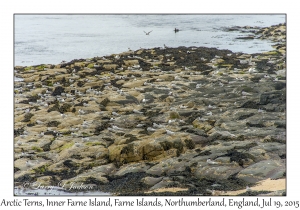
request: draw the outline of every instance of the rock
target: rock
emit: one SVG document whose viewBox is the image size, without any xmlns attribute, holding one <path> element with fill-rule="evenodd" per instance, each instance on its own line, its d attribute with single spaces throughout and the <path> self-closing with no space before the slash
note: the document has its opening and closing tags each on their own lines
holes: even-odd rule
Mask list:
<svg viewBox="0 0 300 210">
<path fill-rule="evenodd" d="M 180 116 L 177 112 L 171 111 L 169 114 L 170 119 L 179 119 L 180 117 Z"/>
<path fill-rule="evenodd" d="M 138 163 L 134 164 L 128 164 L 121 167 L 115 174 L 117 176 L 123 176 L 128 173 L 131 173 L 144 172 L 148 169 L 149 169 L 150 166 L 148 166 L 144 163 Z"/>
<path fill-rule="evenodd" d="M 107 106 L 107 104 L 111 101 L 107 98 L 106 98 L 99 103 L 105 107 Z"/>
<path fill-rule="evenodd" d="M 169 179 L 171 178 L 163 178 L 163 180 L 151 187 L 150 190 L 154 190 L 167 187 L 171 184 L 174 183 Z"/>
<path fill-rule="evenodd" d="M 142 179 L 142 182 L 146 184 L 146 185 L 153 186 L 159 182 L 164 178 L 162 177 L 157 177 L 159 178 L 151 177 L 146 177 Z"/>
<path fill-rule="evenodd" d="M 111 163 L 110 164 L 98 166 L 99 167 L 94 167 L 92 170 L 97 173 L 102 173 L 106 175 L 109 175 L 114 174 L 114 173 L 117 169 L 115 165 Z"/>
<path fill-rule="evenodd" d="M 221 164 L 217 164 L 212 166 L 207 164 L 201 164 L 201 168 L 198 168 L 195 172 L 195 176 L 199 179 L 206 177 L 210 177 L 210 178 L 218 180 L 228 179 L 231 175 L 235 174 L 241 171 L 242 169 L 243 168 L 238 165 L 232 164 L 226 165 L 222 165 L 222 162 Z"/>
<path fill-rule="evenodd" d="M 50 150 L 53 150 L 58 148 L 65 144 L 65 141 L 57 140 L 53 140 L 55 141 L 52 141 L 50 146 Z"/>
<path fill-rule="evenodd" d="M 281 174 L 283 175 L 285 169 L 283 169 L 283 164 L 281 161 L 273 160 L 264 160 L 247 167 L 247 168 L 240 171 L 237 177 L 244 180 L 248 182 L 254 183 L 271 177 L 275 177 L 278 178 L 280 173 Z"/>
<path fill-rule="evenodd" d="M 51 186 L 52 182 L 52 176 L 41 176 L 43 177 L 38 177 L 36 181 L 33 185 L 32 187 L 37 188 L 40 186 Z"/>
<path fill-rule="evenodd" d="M 139 60 L 123 60 L 123 61 L 126 66 L 130 66 L 137 65 L 139 64 Z"/>
<path fill-rule="evenodd" d="M 261 94 L 259 103 L 262 105 L 266 105 L 270 103 L 275 104 L 280 104 L 285 103 L 286 98 L 285 97 L 285 93 L 282 91 L 272 91 L 274 92 L 263 93 Z"/>
<path fill-rule="evenodd" d="M 52 94 L 54 96 L 61 95 L 61 93 L 63 93 L 65 89 L 63 87 L 59 86 L 55 88 Z"/>
<path fill-rule="evenodd" d="M 200 121 L 197 119 L 194 121 L 193 122 L 193 126 L 199 129 L 204 130 L 204 132 L 207 132 L 213 128 L 213 127 L 209 122 L 205 121 L 204 122 Z"/>
</svg>

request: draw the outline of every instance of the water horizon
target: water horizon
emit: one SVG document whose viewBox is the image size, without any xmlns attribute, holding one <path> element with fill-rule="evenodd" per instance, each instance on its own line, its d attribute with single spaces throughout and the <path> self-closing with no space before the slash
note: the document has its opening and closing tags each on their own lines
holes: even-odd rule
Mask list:
<svg viewBox="0 0 300 210">
<path fill-rule="evenodd" d="M 69 61 L 76 59 L 84 59 L 122 53 L 129 49 L 134 50 L 167 46 L 172 47 L 186 46 L 187 47 L 214 47 L 218 49 L 227 49 L 234 52 L 253 53 L 258 53 L 272 50 L 272 45 L 276 43 L 266 40 L 238 40 L 237 37 L 248 35 L 237 31 L 225 31 L 223 27 L 244 26 L 250 26 L 265 27 L 281 23 L 285 23 L 285 15 L 205 15 L 183 14 L 177 15 L 165 14 L 111 15 L 74 15 L 70 14 L 64 15 L 20 15 L 16 14 L 14 17 L 14 66 L 28 66 L 44 64 L 59 64 L 62 60 Z M 179 29 L 178 33 L 173 32 L 175 28 Z"/>
</svg>

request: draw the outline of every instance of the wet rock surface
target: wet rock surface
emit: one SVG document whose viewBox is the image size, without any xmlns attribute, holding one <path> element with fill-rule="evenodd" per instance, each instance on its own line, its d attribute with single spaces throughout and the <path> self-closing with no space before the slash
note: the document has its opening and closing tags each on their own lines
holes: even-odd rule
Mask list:
<svg viewBox="0 0 300 210">
<path fill-rule="evenodd" d="M 75 60 L 56 65 L 44 65 L 28 67 L 15 67 L 16 76 L 21 77 L 25 80 L 15 84 L 14 130 L 15 151 L 14 174 L 15 184 L 20 185 L 25 181 L 42 181 L 49 184 L 70 183 L 75 181 L 96 186 L 98 190 L 119 195 L 215 195 L 214 190 L 230 191 L 243 189 L 247 186 L 253 186 L 260 180 L 285 178 L 286 134 L 285 24 L 263 28 L 246 28 L 255 34 L 253 38 L 270 39 L 279 43 L 273 51 L 259 54 L 247 54 L 202 47 L 189 47 L 142 49 L 109 56 Z M 160 192 L 156 190 L 165 188 L 176 188 L 187 189 L 177 192 Z M 244 28 L 226 29 L 229 30 L 247 30 Z M 266 188 L 265 193 L 270 193 Z"/>
</svg>

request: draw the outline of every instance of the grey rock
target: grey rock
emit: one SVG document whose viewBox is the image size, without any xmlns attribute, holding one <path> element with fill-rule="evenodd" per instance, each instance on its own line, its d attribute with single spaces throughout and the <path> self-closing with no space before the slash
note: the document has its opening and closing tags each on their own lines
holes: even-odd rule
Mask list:
<svg viewBox="0 0 300 210">
<path fill-rule="evenodd" d="M 257 182 L 268 178 L 277 177 L 282 173 L 284 165 L 283 162 L 275 160 L 264 160 L 250 166 L 245 169 L 241 170 L 237 176 L 239 178 L 244 180 L 248 182 L 255 183 Z"/>
</svg>

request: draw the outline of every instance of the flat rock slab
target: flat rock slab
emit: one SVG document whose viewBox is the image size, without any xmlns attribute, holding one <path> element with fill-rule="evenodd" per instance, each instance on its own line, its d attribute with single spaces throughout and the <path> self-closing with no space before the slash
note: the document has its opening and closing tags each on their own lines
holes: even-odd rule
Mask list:
<svg viewBox="0 0 300 210">
<path fill-rule="evenodd" d="M 277 178 L 281 175 L 283 175 L 284 171 L 283 171 L 285 167 L 284 168 L 283 162 L 279 161 L 271 160 L 264 160 L 250 166 L 245 169 L 241 170 L 237 176 L 239 178 L 251 183 L 255 183 L 262 180 L 269 178 Z"/>
<path fill-rule="evenodd" d="M 231 164 L 227 165 L 218 164 L 214 165 L 208 165 L 198 168 L 195 173 L 195 176 L 200 179 L 203 178 L 208 177 L 219 180 L 226 179 L 232 175 L 241 171 L 242 169 L 243 168 L 238 165 Z"/>
</svg>

